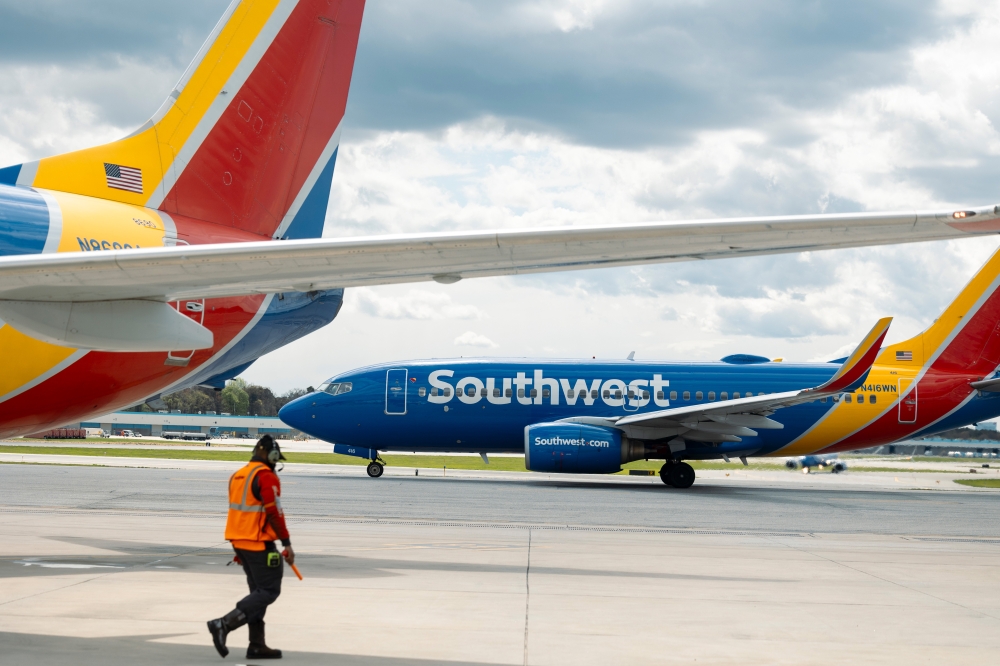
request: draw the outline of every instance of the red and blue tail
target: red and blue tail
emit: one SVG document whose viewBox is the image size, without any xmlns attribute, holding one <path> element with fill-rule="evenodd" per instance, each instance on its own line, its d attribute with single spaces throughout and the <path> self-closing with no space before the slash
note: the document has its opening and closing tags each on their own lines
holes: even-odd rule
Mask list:
<svg viewBox="0 0 1000 666">
<path fill-rule="evenodd" d="M 235 0 L 165 103 L 150 121 L 127 139 L 2 170 L 0 181 L 142 205 L 175 215 L 227 225 L 260 237 L 317 237 L 321 235 L 364 8 L 364 0 Z"/>
</svg>

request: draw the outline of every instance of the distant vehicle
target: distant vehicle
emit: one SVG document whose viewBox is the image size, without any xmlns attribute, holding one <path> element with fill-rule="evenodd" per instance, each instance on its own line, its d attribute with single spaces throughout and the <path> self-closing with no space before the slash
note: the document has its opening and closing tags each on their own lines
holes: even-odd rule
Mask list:
<svg viewBox="0 0 1000 666">
<path fill-rule="evenodd" d="M 170 440 L 175 440 L 177 439 L 189 441 L 207 441 L 210 437 L 209 433 L 195 432 L 183 432 L 169 431 L 162 434 L 163 438 Z"/>
<path fill-rule="evenodd" d="M 801 469 L 803 473 L 808 474 L 814 469 L 822 470 L 829 468 L 831 472 L 838 473 L 846 471 L 848 467 L 846 462 L 838 459 L 837 454 L 831 455 L 813 455 L 796 458 L 786 461 L 786 467 L 794 470 Z"/>
<path fill-rule="evenodd" d="M 131 430 L 123 430 L 121 431 L 120 432 L 120 436 L 128 438 L 135 438 L 139 436 Z"/>
<path fill-rule="evenodd" d="M 43 439 L 84 439 L 88 436 L 84 429 L 76 428 L 58 428 L 28 436 L 28 437 Z"/>
<path fill-rule="evenodd" d="M 87 437 L 109 437 L 109 434 L 101 428 L 84 428 Z"/>
<path fill-rule="evenodd" d="M 548 473 L 616 474 L 630 460 L 664 460 L 659 476 L 665 484 L 683 489 L 692 486 L 696 472 L 687 461 L 759 456 L 789 457 L 827 455 L 923 437 L 1000 416 L 1000 255 L 998 250 L 927 330 L 916 337 L 881 348 L 891 319 L 881 319 L 849 357 L 825 363 L 776 363 L 764 357 L 738 354 L 713 362 L 565 360 L 473 358 L 411 361 L 365 367 L 330 378 L 315 391 L 284 405 L 278 416 L 289 426 L 334 444 L 336 453 L 348 447 L 369 460 L 368 473 L 375 478 L 383 473 L 378 451 L 423 451 L 485 454 L 523 452 L 526 469 Z"/>
</svg>

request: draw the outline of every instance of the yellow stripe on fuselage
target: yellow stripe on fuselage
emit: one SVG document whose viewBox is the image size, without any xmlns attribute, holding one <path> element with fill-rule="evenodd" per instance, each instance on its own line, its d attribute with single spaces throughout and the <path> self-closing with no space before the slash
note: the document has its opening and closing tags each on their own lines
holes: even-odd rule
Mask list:
<svg viewBox="0 0 1000 666">
<path fill-rule="evenodd" d="M 145 205 L 163 181 L 163 175 L 174 167 L 174 161 L 216 100 L 279 4 L 281 0 L 253 0 L 241 3 L 206 54 L 171 107 L 157 124 L 137 134 L 113 143 L 40 160 L 33 183 L 35 187 L 96 197 L 137 205 Z M 109 163 L 141 169 L 143 176 L 143 193 L 139 194 L 108 187 L 103 163 Z M 228 100 L 238 91 L 228 91 Z"/>
<path fill-rule="evenodd" d="M 2 363 L 4 370 L 0 375 L 0 397 L 7 395 L 44 374 L 64 361 L 76 351 L 71 348 L 61 347 L 36 340 L 16 330 L 7 323 L 0 327 L 0 350 L 2 350 Z"/>
<path fill-rule="evenodd" d="M 836 404 L 809 430 L 785 447 L 769 455 L 778 456 L 797 456 L 815 453 L 851 435 L 896 407 L 898 393 L 876 393 L 879 400 L 875 405 L 869 403 L 859 404 L 854 400 L 850 403 L 843 401 Z M 865 385 L 890 385 L 897 388 L 899 377 L 914 376 L 915 370 L 904 371 L 894 367 L 875 365 L 865 381 Z M 879 357 L 879 361 L 892 357 L 884 350 Z"/>
<path fill-rule="evenodd" d="M 163 247 L 165 238 L 165 226 L 159 211 L 139 206 L 128 205 L 96 198 L 61 192 L 51 191 L 51 195 L 59 205 L 62 217 L 62 233 L 57 252 L 113 250 L 149 247 Z"/>
</svg>

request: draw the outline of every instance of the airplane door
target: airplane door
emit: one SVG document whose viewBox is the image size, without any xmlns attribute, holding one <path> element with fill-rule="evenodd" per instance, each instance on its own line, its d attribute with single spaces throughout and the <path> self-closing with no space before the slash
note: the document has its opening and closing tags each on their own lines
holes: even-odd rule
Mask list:
<svg viewBox="0 0 1000 666">
<path fill-rule="evenodd" d="M 899 423 L 915 423 L 917 418 L 917 408 L 918 402 L 917 389 L 917 385 L 914 379 L 910 378 L 898 378 L 898 387 L 900 398 L 898 416 Z"/>
<path fill-rule="evenodd" d="M 385 413 L 391 415 L 402 415 L 406 413 L 407 404 L 406 399 L 408 376 L 408 370 L 404 369 L 393 369 L 387 371 Z"/>
</svg>

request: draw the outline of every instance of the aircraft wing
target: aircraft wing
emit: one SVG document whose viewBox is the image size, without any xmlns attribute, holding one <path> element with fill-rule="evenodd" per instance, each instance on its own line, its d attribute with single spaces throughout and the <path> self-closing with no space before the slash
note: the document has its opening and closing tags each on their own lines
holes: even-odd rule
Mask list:
<svg viewBox="0 0 1000 666">
<path fill-rule="evenodd" d="M 741 436 L 753 436 L 758 433 L 753 429 L 782 429 L 783 425 L 769 417 L 782 408 L 816 400 L 852 390 L 863 383 L 878 355 L 892 319 L 884 318 L 878 322 L 830 380 L 817 387 L 801 390 L 706 403 L 650 412 L 606 420 L 602 424 L 633 431 L 635 435 L 657 436 L 654 430 L 662 432 L 661 436 L 678 435 L 700 441 L 741 441 Z M 597 419 L 563 419 L 569 421 L 599 424 Z"/>
<path fill-rule="evenodd" d="M 370 237 L 305 239 L 0 257 L 0 302 L 75 302 L 132 300 L 167 301 L 435 280 L 446 284 L 466 278 L 783 253 L 945 239 L 1000 231 L 1000 206 L 972 211 L 913 212 L 732 219 L 580 228 L 420 234 Z"/>
</svg>

